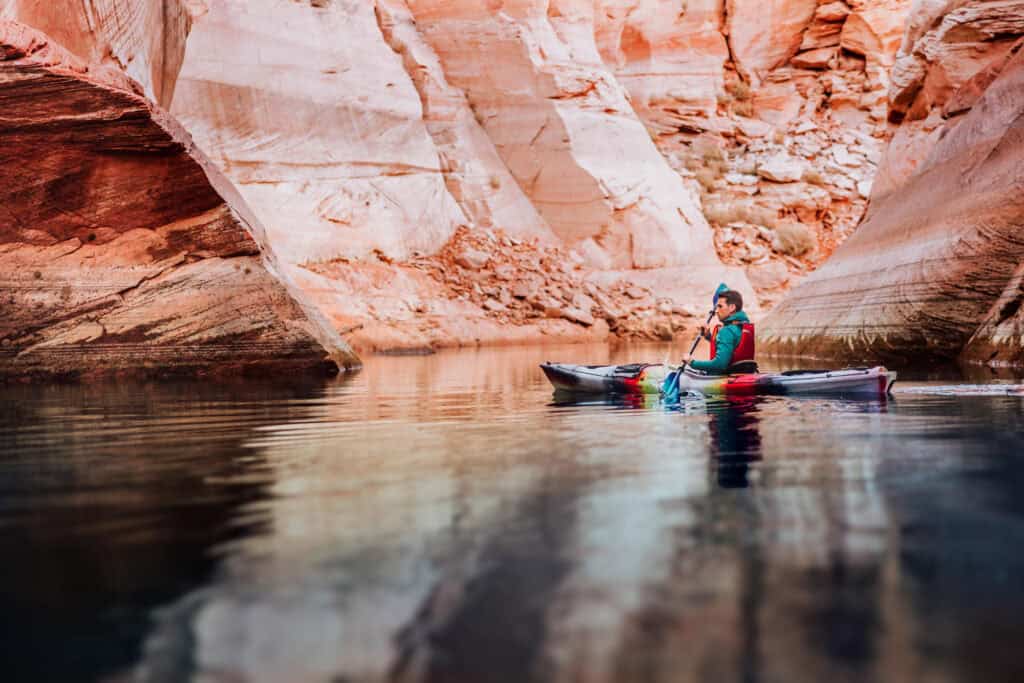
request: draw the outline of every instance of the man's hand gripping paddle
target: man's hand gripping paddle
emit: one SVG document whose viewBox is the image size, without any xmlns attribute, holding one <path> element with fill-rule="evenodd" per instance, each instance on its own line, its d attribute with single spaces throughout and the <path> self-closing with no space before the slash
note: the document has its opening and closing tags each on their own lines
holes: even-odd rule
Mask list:
<svg viewBox="0 0 1024 683">
<path fill-rule="evenodd" d="M 681 375 L 685 369 L 687 363 L 684 363 L 675 370 L 669 373 L 663 382 L 662 391 L 663 398 L 666 402 L 675 403 L 679 401 L 679 388 Z M 717 301 L 721 293 L 729 289 L 725 283 L 720 283 L 713 296 L 712 302 L 712 306 L 705 323 L 705 328 L 709 325 L 716 312 Z M 699 333 L 690 348 L 689 355 L 694 353 L 703 336 Z"/>
</svg>

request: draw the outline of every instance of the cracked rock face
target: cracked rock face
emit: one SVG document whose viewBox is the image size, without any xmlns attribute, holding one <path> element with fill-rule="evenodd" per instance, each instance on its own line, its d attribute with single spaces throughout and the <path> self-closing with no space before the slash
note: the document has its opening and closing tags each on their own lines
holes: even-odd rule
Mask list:
<svg viewBox="0 0 1024 683">
<path fill-rule="evenodd" d="M 832 358 L 896 360 L 902 362 L 957 357 L 998 364 L 1024 361 L 1024 320 L 1021 315 L 1024 212 L 1024 97 L 1024 2 L 921 3 L 911 18 L 893 77 L 891 113 L 902 122 L 882 163 L 867 219 L 829 261 L 792 292 L 762 325 L 763 348 Z"/>
<path fill-rule="evenodd" d="M 257 372 L 301 370 L 329 371 L 358 362 L 347 346 L 280 274 L 259 226 L 229 185 L 203 158 L 176 123 L 129 88 L 133 84 L 119 72 L 80 61 L 43 34 L 16 22 L 0 21 L 0 243 L 0 375 L 73 377 L 108 372 L 159 374 Z"/>
</svg>

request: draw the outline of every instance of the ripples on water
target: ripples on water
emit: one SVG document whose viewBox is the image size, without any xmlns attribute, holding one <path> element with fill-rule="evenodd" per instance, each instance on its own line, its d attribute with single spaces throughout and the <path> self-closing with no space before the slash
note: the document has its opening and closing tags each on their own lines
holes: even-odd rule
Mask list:
<svg viewBox="0 0 1024 683">
<path fill-rule="evenodd" d="M 660 359 L 663 351 L 569 347 L 448 353 L 426 358 L 372 358 L 363 373 L 326 382 L 129 384 L 0 388 L 0 551 L 4 560 L 0 646 L 6 674 L 15 680 L 396 681 L 670 681 L 1023 680 L 1017 645 L 1024 631 L 1023 397 L 929 394 L 918 383 L 892 401 L 766 398 L 738 401 L 692 400 L 671 411 L 652 401 L 555 401 L 537 362 Z"/>
</svg>

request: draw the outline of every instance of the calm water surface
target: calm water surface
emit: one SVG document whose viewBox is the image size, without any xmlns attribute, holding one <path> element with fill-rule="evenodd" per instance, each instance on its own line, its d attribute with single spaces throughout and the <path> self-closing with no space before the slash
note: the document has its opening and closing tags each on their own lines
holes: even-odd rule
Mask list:
<svg viewBox="0 0 1024 683">
<path fill-rule="evenodd" d="M 889 401 L 766 398 L 733 402 L 696 400 L 672 411 L 652 403 L 557 403 L 536 364 L 544 359 L 594 362 L 662 359 L 663 349 L 565 348 L 448 352 L 431 357 L 371 358 L 363 373 L 328 381 L 143 384 L 0 388 L 0 658 L 3 680 L 280 681 L 1001 681 L 1024 680 L 1024 448 L 1024 397 L 903 394 Z"/>
</svg>

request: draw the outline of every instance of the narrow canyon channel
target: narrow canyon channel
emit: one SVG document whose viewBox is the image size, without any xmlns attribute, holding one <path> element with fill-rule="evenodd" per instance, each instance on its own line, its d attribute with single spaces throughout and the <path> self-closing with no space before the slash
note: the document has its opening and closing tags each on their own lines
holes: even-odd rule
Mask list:
<svg viewBox="0 0 1024 683">
<path fill-rule="evenodd" d="M 664 360 L 668 346 L 581 346 L 445 351 L 428 357 L 368 357 L 364 371 L 328 380 L 12 385 L 0 387 L 0 614 L 0 653 L 4 680 L 199 681 L 1023 681 L 1024 537 L 1024 397 L 1003 391 L 1020 377 L 967 377 L 979 390 L 964 396 L 941 389 L 962 376 L 906 378 L 888 401 L 772 397 L 739 401 L 691 400 L 672 410 L 655 402 L 556 401 L 537 363 Z"/>
</svg>

